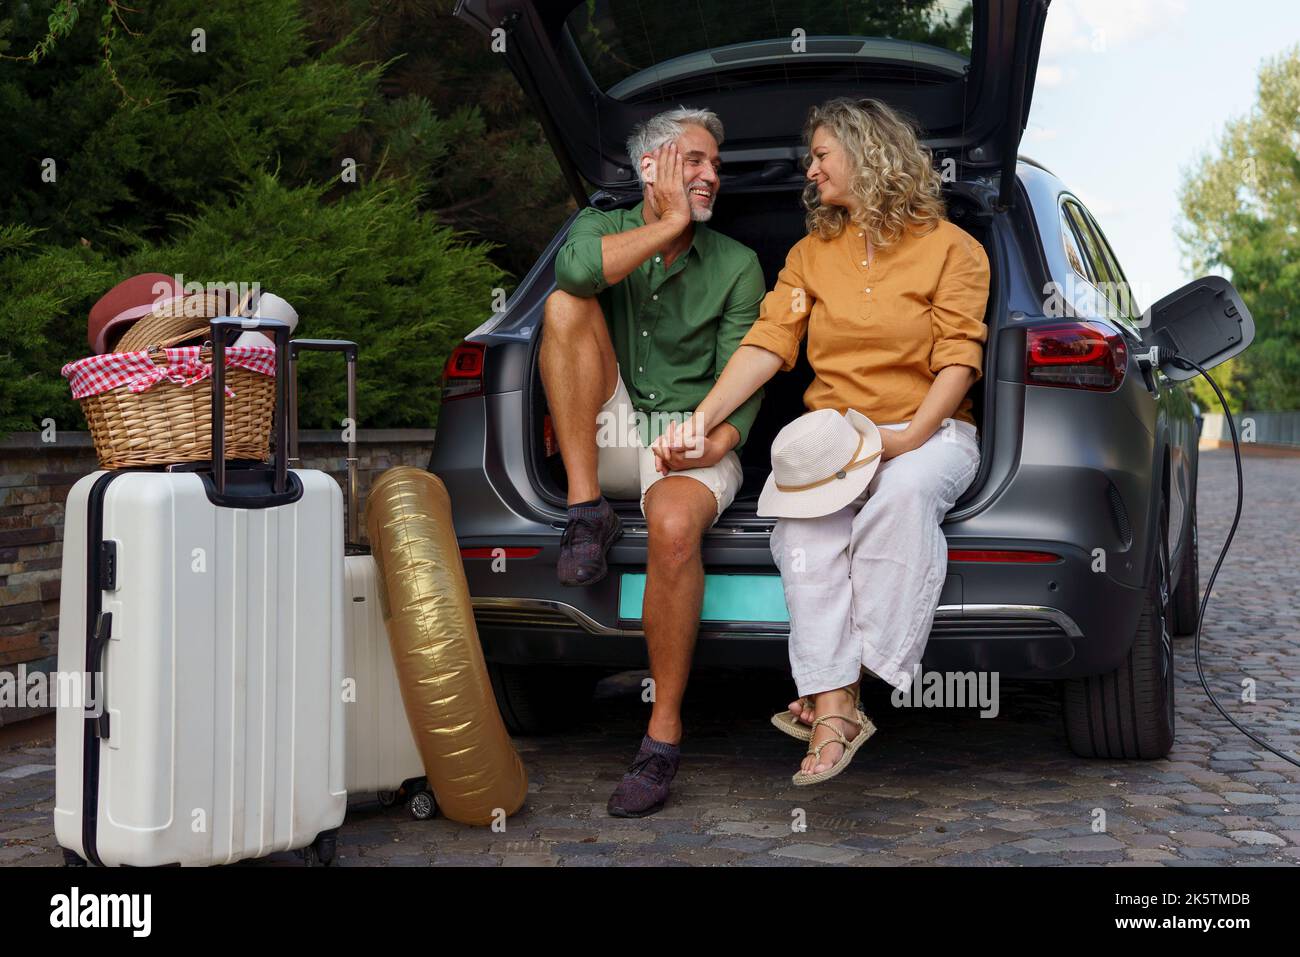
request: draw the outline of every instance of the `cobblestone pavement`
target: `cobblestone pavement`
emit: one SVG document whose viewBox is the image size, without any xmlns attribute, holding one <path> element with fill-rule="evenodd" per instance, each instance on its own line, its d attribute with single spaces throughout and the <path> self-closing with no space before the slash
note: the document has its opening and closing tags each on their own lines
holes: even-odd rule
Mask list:
<svg viewBox="0 0 1300 957">
<path fill-rule="evenodd" d="M 769 727 L 766 716 L 791 698 L 789 683 L 768 677 L 700 675 L 690 691 L 683 764 L 668 808 L 650 819 L 619 820 L 606 817 L 604 803 L 638 743 L 646 714 L 636 673 L 603 681 L 586 723 L 570 735 L 518 741 L 531 778 L 528 803 L 501 834 L 444 821 L 414 822 L 402 811 L 355 799 L 340 835 L 339 865 L 675 865 L 946 864 L 1016 865 L 1289 864 L 1300 862 L 1300 771 L 1260 750 L 1225 724 L 1201 692 L 1188 639 L 1177 644 L 1179 688 L 1177 742 L 1168 759 L 1152 762 L 1106 762 L 1077 759 L 1066 748 L 1056 691 L 1045 684 L 1003 682 L 1000 715 L 984 721 L 973 712 L 892 709 L 883 693 L 863 698 L 881 731 L 845 774 L 820 788 L 796 789 L 789 783 L 803 746 Z M 1300 528 L 1295 523 L 1300 458 L 1245 457 L 1247 499 L 1237 539 L 1220 576 L 1207 618 L 1205 665 L 1211 684 L 1231 711 L 1289 750 L 1300 746 Z M 31 747 L 0 751 L 0 865 L 42 865 L 61 861 L 52 837 L 53 748 Z M 1233 461 L 1230 450 L 1202 452 L 1200 510 L 1202 586 L 1207 579 L 1233 513 Z M 1248 676 L 1257 682 L 1257 703 L 1241 704 L 1241 681 Z M 1105 816 L 1105 830 L 1093 831 L 1100 810 Z M 292 855 L 280 854 L 271 862 L 292 863 Z"/>
</svg>

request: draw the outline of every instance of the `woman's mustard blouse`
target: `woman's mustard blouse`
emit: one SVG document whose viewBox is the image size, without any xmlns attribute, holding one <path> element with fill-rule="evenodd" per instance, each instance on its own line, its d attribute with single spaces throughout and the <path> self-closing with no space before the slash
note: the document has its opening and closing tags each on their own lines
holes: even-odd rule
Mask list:
<svg viewBox="0 0 1300 957">
<path fill-rule="evenodd" d="M 808 357 L 815 377 L 803 396 L 807 410 L 855 408 L 878 424 L 902 423 L 913 418 L 940 369 L 953 364 L 972 367 L 981 378 L 990 269 L 986 251 L 970 234 L 945 219 L 927 235 L 911 230 L 893 246 L 873 250 L 869 263 L 864 233 L 852 225 L 828 242 L 811 233 L 793 246 L 772 290 L 764 297 L 758 317 L 740 344 L 758 346 L 781 356 L 784 371 L 794 367 L 801 341 L 807 336 Z M 964 397 L 953 417 L 974 424 L 970 397 Z"/>
</svg>

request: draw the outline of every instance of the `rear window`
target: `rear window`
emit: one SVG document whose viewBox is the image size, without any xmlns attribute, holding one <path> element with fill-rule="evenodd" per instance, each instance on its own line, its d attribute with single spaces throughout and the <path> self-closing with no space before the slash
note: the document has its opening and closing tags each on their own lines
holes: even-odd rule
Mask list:
<svg viewBox="0 0 1300 957">
<path fill-rule="evenodd" d="M 904 5 L 894 0 L 849 0 L 806 2 L 771 0 L 583 0 L 567 16 L 566 26 L 597 85 L 616 99 L 633 100 L 652 91 L 668 96 L 705 84 L 723 83 L 727 73 L 759 71 L 795 81 L 829 60 L 870 62 L 877 76 L 881 65 L 892 63 L 915 74 L 959 75 L 971 57 L 973 13 L 971 0 L 922 0 Z"/>
</svg>

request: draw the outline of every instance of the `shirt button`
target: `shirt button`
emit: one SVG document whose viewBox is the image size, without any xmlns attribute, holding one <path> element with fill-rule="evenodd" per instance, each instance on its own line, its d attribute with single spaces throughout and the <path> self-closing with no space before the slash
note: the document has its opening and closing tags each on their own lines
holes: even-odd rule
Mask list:
<svg viewBox="0 0 1300 957">
<path fill-rule="evenodd" d="M 642 335 L 644 337 L 648 336 L 648 331 L 643 330 Z"/>
<path fill-rule="evenodd" d="M 643 372 L 643 367 L 639 366 L 638 367 L 638 372 Z"/>
<path fill-rule="evenodd" d="M 863 266 L 867 266 L 868 264 L 868 262 L 866 261 L 862 261 L 861 264 Z"/>
<path fill-rule="evenodd" d="M 865 290 L 866 293 L 870 293 L 872 288 L 868 287 Z"/>
<path fill-rule="evenodd" d="M 657 256 L 656 256 L 654 261 L 657 263 L 661 261 L 661 257 Z"/>
<path fill-rule="evenodd" d="M 652 297 L 653 300 L 657 301 L 659 297 L 658 296 L 657 294 L 653 294 Z"/>
<path fill-rule="evenodd" d="M 649 399 L 655 399 L 655 397 L 656 397 L 654 393 L 649 393 Z"/>
</svg>

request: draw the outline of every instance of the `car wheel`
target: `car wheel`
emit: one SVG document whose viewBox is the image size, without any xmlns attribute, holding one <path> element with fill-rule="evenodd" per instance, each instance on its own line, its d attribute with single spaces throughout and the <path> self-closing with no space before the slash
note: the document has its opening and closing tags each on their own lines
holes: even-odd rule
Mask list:
<svg viewBox="0 0 1300 957">
<path fill-rule="evenodd" d="M 542 665 L 532 666 L 489 663 L 488 668 L 495 696 L 507 729 L 513 734 L 526 736 L 555 733 L 573 726 L 589 708 L 599 673 L 589 668 Z"/>
<path fill-rule="evenodd" d="M 1183 546 L 1185 556 L 1182 574 L 1173 591 L 1172 604 L 1172 632 L 1177 637 L 1189 637 L 1195 634 L 1200 603 L 1199 587 L 1198 538 L 1196 507 L 1193 499 L 1190 510 L 1188 528 Z"/>
<path fill-rule="evenodd" d="M 1064 714 L 1067 739 L 1072 750 L 1082 757 L 1118 759 L 1157 759 L 1165 756 L 1173 745 L 1175 724 L 1174 703 L 1174 657 L 1169 624 L 1171 616 L 1167 538 L 1168 504 L 1162 501 L 1157 546 L 1132 646 L 1123 664 L 1110 673 L 1066 681 L 1064 689 Z"/>
</svg>

